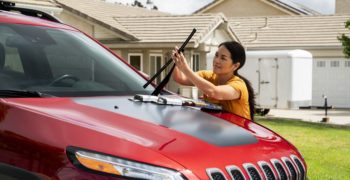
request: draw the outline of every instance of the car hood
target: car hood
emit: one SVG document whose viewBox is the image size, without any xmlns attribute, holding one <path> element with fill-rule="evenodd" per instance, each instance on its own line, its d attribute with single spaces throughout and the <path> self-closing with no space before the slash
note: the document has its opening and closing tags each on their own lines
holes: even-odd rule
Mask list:
<svg viewBox="0 0 350 180">
<path fill-rule="evenodd" d="M 245 119 L 229 113 L 220 112 L 212 113 L 199 110 L 192 107 L 160 105 L 152 103 L 136 102 L 131 100 L 129 96 L 121 97 L 96 97 L 74 98 L 62 98 L 6 99 L 7 103 L 25 110 L 52 117 L 61 121 L 78 125 L 86 129 L 86 131 L 94 131 L 124 140 L 129 143 L 138 145 L 161 154 L 192 170 L 207 168 L 211 166 L 215 167 L 219 167 L 225 164 L 242 164 L 248 161 L 255 162 L 262 160 L 269 160 L 274 157 L 278 158 L 284 156 L 291 154 L 297 154 L 296 149 L 278 135 L 267 129 L 257 124 Z M 197 163 L 200 159 L 201 163 Z"/>
</svg>

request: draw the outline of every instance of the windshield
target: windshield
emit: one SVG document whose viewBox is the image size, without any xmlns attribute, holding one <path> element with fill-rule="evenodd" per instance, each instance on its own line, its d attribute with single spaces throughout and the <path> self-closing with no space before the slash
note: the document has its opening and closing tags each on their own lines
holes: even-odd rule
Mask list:
<svg viewBox="0 0 350 180">
<path fill-rule="evenodd" d="M 13 24 L 0 24 L 0 90 L 20 90 L 37 91 L 42 92 L 56 96 L 87 96 L 110 95 L 131 95 L 139 93 L 145 94 L 149 94 L 155 89 L 151 86 L 145 89 L 142 86 L 147 82 L 143 78 L 115 56 L 98 44 L 82 33 L 66 30 L 43 27 Z"/>
</svg>

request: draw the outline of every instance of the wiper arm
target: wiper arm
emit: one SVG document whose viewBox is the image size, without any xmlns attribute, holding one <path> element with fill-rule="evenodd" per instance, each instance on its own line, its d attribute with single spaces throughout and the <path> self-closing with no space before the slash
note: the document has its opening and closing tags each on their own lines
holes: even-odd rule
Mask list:
<svg viewBox="0 0 350 180">
<path fill-rule="evenodd" d="M 15 97 L 53 97 L 53 96 L 48 94 L 42 93 L 38 91 L 34 91 L 20 90 L 0 90 L 0 97 L 14 98 Z"/>
<path fill-rule="evenodd" d="M 160 82 L 156 88 L 151 94 L 157 96 L 169 81 L 171 75 L 175 67 L 175 65 L 174 63 L 171 69 L 164 79 Z M 168 60 L 156 73 L 143 87 L 145 88 L 155 79 L 160 75 L 162 71 L 164 71 L 166 67 L 170 65 L 173 61 L 172 58 Z M 184 49 L 187 44 L 195 33 L 196 31 L 195 27 L 187 38 L 180 48 L 179 47 L 178 52 L 184 52 Z"/>
</svg>

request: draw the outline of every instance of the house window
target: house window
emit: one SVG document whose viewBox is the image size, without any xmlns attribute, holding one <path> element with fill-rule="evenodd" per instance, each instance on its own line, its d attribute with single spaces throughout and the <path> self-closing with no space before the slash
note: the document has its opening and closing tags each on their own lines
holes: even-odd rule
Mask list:
<svg viewBox="0 0 350 180">
<path fill-rule="evenodd" d="M 163 64 L 162 59 L 163 59 L 161 54 L 151 54 L 150 57 L 150 75 L 151 77 L 161 68 Z M 161 82 L 164 72 L 162 72 L 162 74 L 155 79 L 155 83 L 158 84 Z"/>
<path fill-rule="evenodd" d="M 345 61 L 344 64 L 345 62 L 345 67 L 350 67 L 350 61 Z"/>
<path fill-rule="evenodd" d="M 199 66 L 200 58 L 198 57 L 200 57 L 198 53 L 194 53 L 196 54 L 193 54 L 192 59 L 191 66 L 192 64 L 192 69 L 194 72 L 199 71 Z"/>
<path fill-rule="evenodd" d="M 21 73 L 25 73 L 24 72 L 22 64 L 21 57 L 19 55 L 18 49 L 16 48 L 6 47 L 5 60 L 4 69 L 5 69 Z"/>
<path fill-rule="evenodd" d="M 319 67 L 325 67 L 326 64 L 325 61 L 317 61 L 317 62 L 316 66 Z"/>
<path fill-rule="evenodd" d="M 129 54 L 128 57 L 128 61 L 132 66 L 141 71 L 143 70 L 142 67 L 142 54 L 138 53 L 137 54 L 135 53 L 131 53 L 133 54 Z"/>
<path fill-rule="evenodd" d="M 339 61 L 331 61 L 331 62 L 330 66 L 333 67 L 339 67 Z"/>
</svg>

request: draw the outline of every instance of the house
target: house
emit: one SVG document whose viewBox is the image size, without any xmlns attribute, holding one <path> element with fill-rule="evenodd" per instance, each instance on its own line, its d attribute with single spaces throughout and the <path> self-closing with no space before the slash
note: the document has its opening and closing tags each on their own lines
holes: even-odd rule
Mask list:
<svg viewBox="0 0 350 180">
<path fill-rule="evenodd" d="M 342 51 L 343 47 L 337 38 L 340 34 L 345 34 L 349 35 L 350 31 L 344 27 L 346 20 L 350 19 L 350 0 L 336 0 L 336 15 L 322 15 L 301 5 L 283 0 L 215 0 L 194 13 L 199 14 L 223 12 L 228 18 L 232 29 L 238 38 L 246 48 L 248 53 L 250 52 L 255 53 L 259 51 L 280 51 L 300 49 L 305 50 L 311 53 L 313 57 L 312 78 L 312 105 L 321 107 L 324 103 L 323 95 L 328 96 L 328 103 L 336 107 L 350 107 L 350 63 L 348 59 L 344 58 Z"/>
<path fill-rule="evenodd" d="M 238 17 L 259 16 L 283 16 L 283 15 L 287 16 L 310 15 L 315 15 L 319 14 L 319 13 L 304 6 L 292 2 L 287 0 L 215 0 L 198 10 L 194 12 L 194 14 L 217 13 L 223 13 L 227 17 Z"/>
<path fill-rule="evenodd" d="M 238 40 L 232 31 L 226 18 L 223 14 L 179 15 L 172 15 L 158 11 L 112 3 L 107 3 L 101 0 L 87 0 L 83 1 L 77 0 L 57 0 L 53 1 L 45 0 L 31 0 L 26 3 L 40 5 L 45 2 L 61 9 L 59 13 L 50 11 L 49 13 L 55 14 L 62 21 L 79 29 L 103 43 L 119 55 L 137 69 L 151 76 L 155 74 L 158 69 L 170 59 L 171 53 L 175 46 L 180 46 L 186 39 L 194 27 L 198 30 L 186 47 L 185 55 L 194 70 L 205 69 L 207 66 L 207 59 L 212 59 L 219 43 L 226 40 Z M 171 80 L 167 88 L 175 92 L 180 92 L 184 95 L 192 97 L 192 88 L 188 87 L 179 87 L 176 83 Z M 155 83 L 159 83 L 166 73 L 162 73 L 161 77 L 155 80 Z M 22 0 L 15 0 L 23 4 Z M 194 97 L 197 92 L 193 92 Z"/>
<path fill-rule="evenodd" d="M 343 48 L 337 37 L 343 34 L 350 35 L 350 31 L 344 27 L 347 20 L 350 19 L 350 15 L 340 15 L 295 16 L 281 16 L 259 17 L 235 18 L 229 18 L 232 29 L 246 48 L 248 52 L 279 50 L 289 50 L 300 49 L 305 50 L 311 53 L 313 57 L 312 80 L 312 105 L 321 107 L 324 103 L 323 95 L 328 96 L 328 104 L 337 107 L 350 107 L 350 60 L 345 58 L 342 52 Z"/>
</svg>

